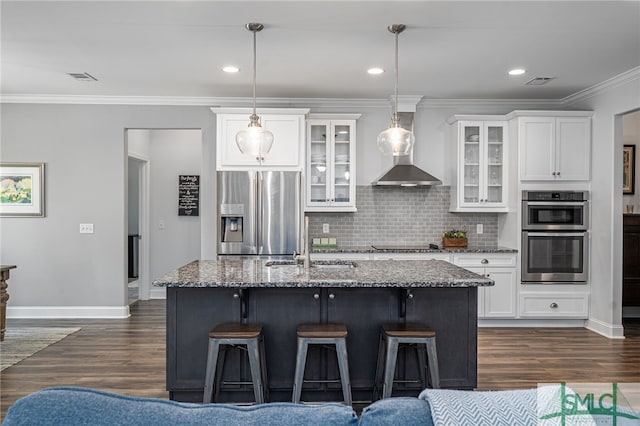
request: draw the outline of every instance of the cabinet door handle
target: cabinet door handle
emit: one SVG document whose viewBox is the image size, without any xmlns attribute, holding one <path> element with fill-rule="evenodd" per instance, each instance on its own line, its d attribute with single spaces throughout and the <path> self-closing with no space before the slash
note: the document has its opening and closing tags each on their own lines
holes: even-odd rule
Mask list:
<svg viewBox="0 0 640 426">
<path fill-rule="evenodd" d="M 487 273 L 486 276 L 488 279 L 490 276 L 490 274 Z"/>
<path fill-rule="evenodd" d="M 233 297 L 234 299 L 238 299 L 239 298 L 239 294 L 235 293 L 234 292 Z"/>
<path fill-rule="evenodd" d="M 320 295 L 317 293 L 316 292 L 313 296 L 314 299 L 319 299 Z"/>
<path fill-rule="evenodd" d="M 552 302 L 550 305 L 550 309 L 551 308 L 553 309 L 558 308 L 558 304 L 556 302 Z"/>
<path fill-rule="evenodd" d="M 559 177 L 561 173 L 559 172 L 557 172 L 557 176 Z"/>
<path fill-rule="evenodd" d="M 330 293 L 328 297 L 330 297 L 328 298 L 332 300 L 335 299 L 335 295 L 332 293 L 331 294 Z"/>
<path fill-rule="evenodd" d="M 556 174 L 555 170 L 553 173 L 552 171 L 552 175 L 555 176 Z"/>
<path fill-rule="evenodd" d="M 481 260 L 482 265 L 483 264 L 487 264 L 489 263 L 488 259 L 485 258 Z"/>
</svg>

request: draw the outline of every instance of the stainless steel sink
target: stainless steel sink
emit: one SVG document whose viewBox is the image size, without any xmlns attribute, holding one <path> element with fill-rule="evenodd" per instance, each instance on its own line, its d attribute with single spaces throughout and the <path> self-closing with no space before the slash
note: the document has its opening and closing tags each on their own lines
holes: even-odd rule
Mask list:
<svg viewBox="0 0 640 426">
<path fill-rule="evenodd" d="M 328 269 L 345 269 L 354 268 L 359 265 L 355 262 L 351 261 L 331 260 L 320 260 L 316 261 L 311 261 L 311 268 Z M 297 260 L 275 260 L 273 261 L 269 261 L 265 263 L 266 267 L 293 266 L 302 266 L 302 262 L 298 262 Z"/>
</svg>

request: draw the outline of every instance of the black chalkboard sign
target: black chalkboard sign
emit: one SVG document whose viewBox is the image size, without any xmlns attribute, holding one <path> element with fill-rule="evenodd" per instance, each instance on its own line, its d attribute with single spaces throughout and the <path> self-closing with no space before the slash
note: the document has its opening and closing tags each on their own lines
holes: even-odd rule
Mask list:
<svg viewBox="0 0 640 426">
<path fill-rule="evenodd" d="M 178 212 L 179 216 L 199 216 L 199 175 L 179 175 L 178 200 Z"/>
</svg>

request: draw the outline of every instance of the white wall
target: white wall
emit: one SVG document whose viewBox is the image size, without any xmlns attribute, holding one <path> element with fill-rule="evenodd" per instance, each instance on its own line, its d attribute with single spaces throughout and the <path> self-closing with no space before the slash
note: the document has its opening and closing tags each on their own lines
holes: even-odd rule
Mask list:
<svg viewBox="0 0 640 426">
<path fill-rule="evenodd" d="M 571 107 L 594 110 L 592 138 L 593 144 L 591 209 L 592 217 L 590 270 L 591 292 L 589 327 L 606 335 L 613 336 L 621 336 L 623 332 L 621 324 L 622 312 L 621 304 L 622 296 L 622 215 L 623 211 L 622 182 L 622 119 L 619 115 L 640 108 L 640 73 L 594 93 L 591 97 L 575 103 Z"/>
<path fill-rule="evenodd" d="M 18 265 L 12 273 L 9 288 L 8 317 L 58 317 L 62 316 L 119 317 L 128 315 L 126 286 L 127 272 L 127 250 L 126 241 L 127 219 L 125 188 L 127 153 L 124 134 L 126 128 L 180 128 L 203 129 L 202 173 L 201 184 L 202 235 L 204 241 L 214 242 L 215 200 L 214 196 L 215 132 L 215 118 L 207 107 L 4 104 L 2 108 L 0 156 L 3 162 L 45 162 L 46 218 L 0 218 L 0 263 Z M 79 234 L 79 223 L 94 223 L 95 234 Z M 203 258 L 213 252 L 202 243 Z"/>
<path fill-rule="evenodd" d="M 202 141 L 200 130 L 151 130 L 150 136 L 150 281 L 159 278 L 171 270 L 200 258 L 201 236 L 201 216 L 178 216 L 178 175 L 201 175 Z M 157 289 L 151 288 L 152 297 L 158 297 L 164 292 Z"/>
</svg>

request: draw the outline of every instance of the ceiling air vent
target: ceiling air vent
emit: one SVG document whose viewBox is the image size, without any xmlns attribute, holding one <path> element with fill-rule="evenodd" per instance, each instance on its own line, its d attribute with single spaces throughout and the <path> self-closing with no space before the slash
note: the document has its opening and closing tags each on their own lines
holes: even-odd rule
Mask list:
<svg viewBox="0 0 640 426">
<path fill-rule="evenodd" d="M 91 82 L 98 81 L 97 78 L 94 77 L 88 73 L 84 72 L 86 73 L 69 73 L 67 74 L 79 81 L 87 82 Z"/>
<path fill-rule="evenodd" d="M 537 77 L 527 82 L 526 85 L 543 85 L 556 78 L 554 77 Z"/>
</svg>

